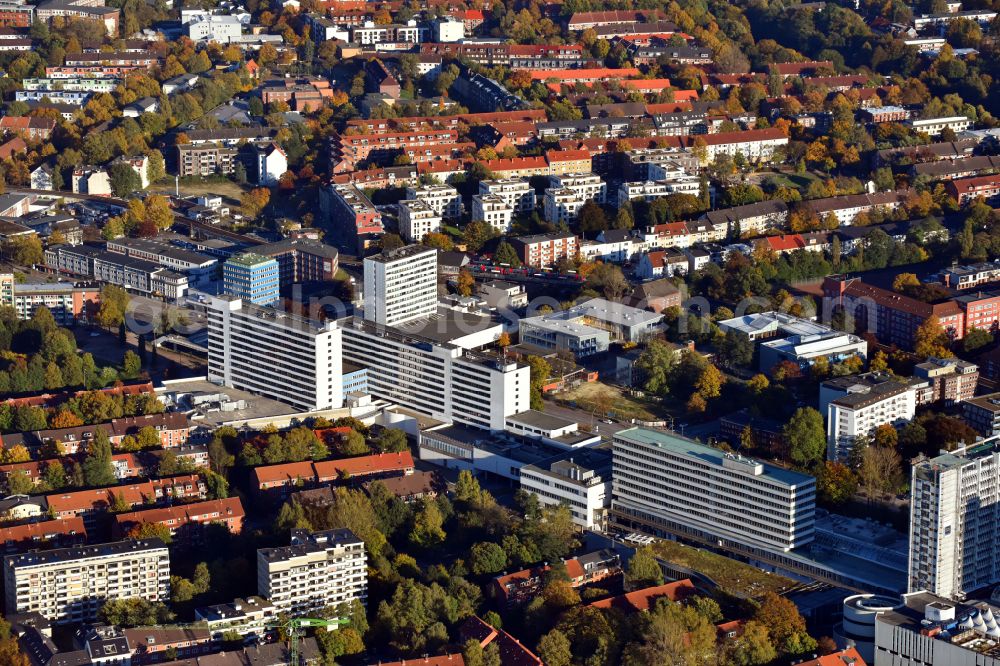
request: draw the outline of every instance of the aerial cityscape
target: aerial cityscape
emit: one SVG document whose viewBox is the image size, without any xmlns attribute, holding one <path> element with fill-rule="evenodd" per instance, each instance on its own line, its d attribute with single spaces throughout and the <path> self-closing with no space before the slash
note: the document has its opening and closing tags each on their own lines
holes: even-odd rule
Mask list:
<svg viewBox="0 0 1000 666">
<path fill-rule="evenodd" d="M 674 0 L 0 0 L 0 666 L 1000 666 L 1000 119 L 1000 0 Z"/>
</svg>

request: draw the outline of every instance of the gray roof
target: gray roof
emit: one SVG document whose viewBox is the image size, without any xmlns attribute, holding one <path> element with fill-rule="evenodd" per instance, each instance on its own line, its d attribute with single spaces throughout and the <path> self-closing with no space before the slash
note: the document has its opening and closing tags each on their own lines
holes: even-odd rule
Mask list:
<svg viewBox="0 0 1000 666">
<path fill-rule="evenodd" d="M 615 436 L 616 440 L 621 439 L 634 442 L 652 445 L 669 452 L 691 458 L 696 458 L 715 466 L 721 467 L 728 454 L 722 450 L 703 445 L 697 442 L 669 432 L 639 427 L 618 432 Z M 814 482 L 814 478 L 808 475 L 774 466 L 767 463 L 760 463 L 763 468 L 762 476 L 782 485 L 795 486 Z M 737 469 L 732 472 L 738 473 Z"/>
<path fill-rule="evenodd" d="M 511 416 L 506 417 L 506 420 L 527 425 L 546 430 L 554 430 L 577 424 L 572 420 L 545 413 L 537 410 L 528 410 Z"/>
</svg>

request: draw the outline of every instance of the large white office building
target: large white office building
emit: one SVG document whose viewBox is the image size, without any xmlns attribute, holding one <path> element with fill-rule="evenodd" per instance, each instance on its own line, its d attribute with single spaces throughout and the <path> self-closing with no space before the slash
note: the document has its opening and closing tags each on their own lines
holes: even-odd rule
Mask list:
<svg viewBox="0 0 1000 666">
<path fill-rule="evenodd" d="M 911 476 L 910 548 L 908 586 L 910 591 L 924 590 L 950 598 L 963 599 L 969 593 L 1000 583 L 1000 551 L 997 547 L 997 530 L 1000 525 L 1000 451 L 995 438 L 986 442 L 952 451 L 920 462 L 913 466 Z"/>
<path fill-rule="evenodd" d="M 290 546 L 258 549 L 257 566 L 258 593 L 270 601 L 277 611 L 294 617 L 316 612 L 329 607 L 358 600 L 364 603 L 367 597 L 367 560 L 364 542 L 347 529 L 337 529 L 311 533 L 306 530 L 292 530 Z"/>
<path fill-rule="evenodd" d="M 54 623 L 78 623 L 95 620 L 105 600 L 140 598 L 153 602 L 169 600 L 169 552 L 165 544 L 157 539 L 124 541 L 6 556 L 3 561 L 6 614 L 36 612 Z"/>
<path fill-rule="evenodd" d="M 423 317 L 433 315 L 437 309 L 437 250 L 428 247 L 411 245 L 364 258 L 364 319 L 385 326 L 393 326 Z"/>
<path fill-rule="evenodd" d="M 441 226 L 441 216 L 426 203 L 418 199 L 406 199 L 398 202 L 399 224 L 400 235 L 407 241 L 413 243 L 420 243 L 428 233 L 439 233 Z"/>
<path fill-rule="evenodd" d="M 484 318 L 457 318 L 448 310 L 440 314 L 399 328 L 383 326 L 356 317 L 340 321 L 344 334 L 343 358 L 352 364 L 367 368 L 368 390 L 375 397 L 390 401 L 439 420 L 455 422 L 491 430 L 504 430 L 506 417 L 528 410 L 530 406 L 530 369 L 501 356 L 470 351 L 499 336 L 500 328 Z"/>
<path fill-rule="evenodd" d="M 306 411 L 341 408 L 343 402 L 341 341 L 342 333 L 334 321 L 321 322 L 270 308 L 258 306 L 231 296 L 210 296 L 204 302 L 208 323 L 208 380 L 222 385 L 252 392 L 292 405 Z"/>
<path fill-rule="evenodd" d="M 729 541 L 771 552 L 787 551 L 810 543 L 814 539 L 815 508 L 815 481 L 813 477 L 719 450 L 662 430 L 633 428 L 616 433 L 613 440 L 613 485 L 612 520 L 627 529 L 636 529 L 656 535 L 677 535 L 714 544 Z"/>
</svg>

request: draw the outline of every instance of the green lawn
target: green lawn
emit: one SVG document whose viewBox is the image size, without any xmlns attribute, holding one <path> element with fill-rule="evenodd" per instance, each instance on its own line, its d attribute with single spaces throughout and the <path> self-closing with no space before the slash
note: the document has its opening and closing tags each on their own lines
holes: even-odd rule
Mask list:
<svg viewBox="0 0 1000 666">
<path fill-rule="evenodd" d="M 661 559 L 675 563 L 701 573 L 715 581 L 723 591 L 734 596 L 756 598 L 769 591 L 780 592 L 795 585 L 794 581 L 779 575 L 770 574 L 750 565 L 720 555 L 672 541 L 657 541 L 652 548 Z"/>
<path fill-rule="evenodd" d="M 777 182 L 779 186 L 783 186 L 798 189 L 803 192 L 807 189 L 812 182 L 818 179 L 813 173 L 771 173 L 764 176 L 764 179 Z"/>
</svg>

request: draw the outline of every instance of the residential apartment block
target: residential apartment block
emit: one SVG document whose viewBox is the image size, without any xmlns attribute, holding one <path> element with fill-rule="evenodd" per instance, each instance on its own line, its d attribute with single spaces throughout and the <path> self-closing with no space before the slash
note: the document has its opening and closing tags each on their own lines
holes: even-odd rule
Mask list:
<svg viewBox="0 0 1000 666">
<path fill-rule="evenodd" d="M 464 320 L 463 324 L 449 318 L 446 311 L 432 318 L 401 327 L 382 326 L 356 317 L 339 322 L 344 330 L 344 360 L 367 369 L 369 392 L 374 396 L 441 420 L 457 422 L 485 429 L 502 430 L 507 416 L 527 410 L 529 406 L 529 368 L 497 355 L 471 351 L 463 347 L 462 339 L 485 343 L 499 335 L 499 328 L 480 318 Z"/>
<path fill-rule="evenodd" d="M 434 314 L 437 310 L 437 250 L 424 246 L 412 245 L 385 252 L 364 259 L 364 319 L 385 326 L 393 326 Z"/>
<path fill-rule="evenodd" d="M 320 210 L 339 231 L 346 240 L 345 245 L 356 251 L 364 250 L 383 233 L 381 214 L 362 191 L 350 183 L 336 183 L 320 189 Z"/>
<path fill-rule="evenodd" d="M 505 234 L 510 230 L 513 220 L 514 210 L 505 198 L 495 194 L 481 194 L 472 195 L 471 219 L 475 221 L 483 221 L 489 224 L 500 234 Z"/>
<path fill-rule="evenodd" d="M 983 437 L 992 437 L 1000 435 L 1000 393 L 992 393 L 985 395 L 970 398 L 962 403 L 962 411 L 964 420 Z"/>
<path fill-rule="evenodd" d="M 139 598 L 154 602 L 169 599 L 169 550 L 158 539 L 136 540 L 132 540 L 8 556 L 3 559 L 6 614 L 36 612 L 54 623 L 78 623 L 95 620 L 104 600 Z"/>
<path fill-rule="evenodd" d="M 245 514 L 239 497 L 184 504 L 180 504 L 168 507 L 145 509 L 137 511 L 116 514 L 114 528 L 118 535 L 125 536 L 134 528 L 146 523 L 162 525 L 168 529 L 176 544 L 192 545 L 203 542 L 204 536 L 203 528 L 209 525 L 216 524 L 223 526 L 232 534 L 239 534 L 242 530 Z"/>
<path fill-rule="evenodd" d="M 611 522 L 625 529 L 637 529 L 655 535 L 677 535 L 713 543 L 728 540 L 738 544 L 782 552 L 810 543 L 814 538 L 815 478 L 697 443 L 669 432 L 644 428 L 633 428 L 615 433 L 613 441 L 613 495 Z"/>
<path fill-rule="evenodd" d="M 864 375 L 841 377 L 822 382 L 820 389 L 820 412 L 825 416 L 827 425 L 828 459 L 846 463 L 857 438 L 871 436 L 880 425 L 900 425 L 914 418 L 917 401 L 917 391 L 914 383 L 877 373 L 869 373 Z"/>
<path fill-rule="evenodd" d="M 420 243 L 428 233 L 440 233 L 442 217 L 424 201 L 417 199 L 404 199 L 397 203 L 400 235 L 407 241 L 411 243 Z"/>
<path fill-rule="evenodd" d="M 917 462 L 912 468 L 911 481 L 912 494 L 910 523 L 909 592 L 923 590 L 952 599 L 963 599 L 968 594 L 1000 583 L 1000 554 L 994 546 L 996 529 L 1000 519 L 1000 453 L 994 441 L 972 445 Z"/>
<path fill-rule="evenodd" d="M 316 532 L 292 529 L 290 546 L 259 549 L 257 559 L 257 577 L 258 593 L 269 600 L 278 612 L 296 616 L 307 615 L 330 607 L 356 600 L 365 603 L 367 596 L 367 559 L 364 543 L 349 530 L 339 529 Z"/>
<path fill-rule="evenodd" d="M 335 409 L 342 405 L 341 333 L 335 322 L 319 322 L 295 315 L 257 306 L 234 297 L 213 296 L 204 301 L 208 318 L 208 380 L 219 384 L 253 392 L 308 410 Z"/>
<path fill-rule="evenodd" d="M 461 217 L 464 209 L 461 196 L 455 188 L 449 185 L 422 185 L 422 186 L 406 188 L 406 199 L 417 199 L 428 205 L 437 215 L 445 219 L 456 219 Z"/>
<path fill-rule="evenodd" d="M 524 265 L 537 268 L 546 268 L 552 266 L 562 259 L 575 259 L 579 250 L 579 241 L 576 236 L 567 232 L 555 232 L 546 234 L 511 238 L 511 243 L 517 252 L 519 257 Z"/>
</svg>

